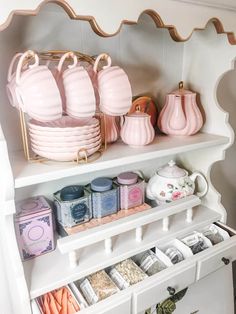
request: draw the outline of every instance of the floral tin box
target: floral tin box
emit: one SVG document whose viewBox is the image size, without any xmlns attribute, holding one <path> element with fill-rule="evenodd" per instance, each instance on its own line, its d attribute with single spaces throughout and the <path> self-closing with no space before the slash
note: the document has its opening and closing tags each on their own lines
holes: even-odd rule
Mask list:
<svg viewBox="0 0 236 314">
<path fill-rule="evenodd" d="M 38 196 L 36 197 L 32 197 L 16 203 L 15 228 L 18 245 L 22 260 L 26 260 L 49 252 L 54 250 L 54 237 L 52 216 L 52 212 L 51 208 L 46 200 L 43 196 Z"/>
</svg>

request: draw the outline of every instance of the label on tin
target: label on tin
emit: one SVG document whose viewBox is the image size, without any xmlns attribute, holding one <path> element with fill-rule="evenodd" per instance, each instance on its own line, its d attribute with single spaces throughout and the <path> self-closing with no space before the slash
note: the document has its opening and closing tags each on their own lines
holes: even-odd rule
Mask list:
<svg viewBox="0 0 236 314">
<path fill-rule="evenodd" d="M 71 207 L 71 214 L 72 218 L 76 221 L 80 221 L 85 219 L 84 218 L 87 212 L 88 208 L 86 204 L 84 203 L 79 203 Z"/>
</svg>

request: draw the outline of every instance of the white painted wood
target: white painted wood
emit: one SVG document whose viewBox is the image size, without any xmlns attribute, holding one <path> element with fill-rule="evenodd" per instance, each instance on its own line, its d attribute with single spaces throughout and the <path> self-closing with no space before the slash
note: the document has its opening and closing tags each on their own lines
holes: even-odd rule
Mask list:
<svg viewBox="0 0 236 314">
<path fill-rule="evenodd" d="M 177 200 L 174 202 L 166 204 L 140 212 L 112 222 L 108 224 L 103 225 L 86 230 L 73 235 L 58 239 L 57 244 L 59 251 L 63 254 L 91 245 L 104 240 L 109 242 L 105 246 L 106 250 L 110 251 L 111 243 L 110 238 L 115 236 L 135 229 L 139 227 L 145 226 L 161 219 L 166 220 L 169 216 L 185 211 L 189 207 L 193 207 L 198 205 L 202 202 L 200 200 L 197 196 L 193 195 L 183 199 Z M 167 226 L 170 224 L 164 224 L 165 226 L 164 231 L 168 231 L 169 227 Z M 133 234 L 134 239 L 136 234 Z"/>
<path fill-rule="evenodd" d="M 112 2 L 108 0 L 101 0 L 98 4 L 91 0 L 85 1 L 70 0 L 66 1 L 57 1 L 72 10 L 80 16 L 90 17 L 94 17 L 97 25 L 103 33 L 112 34 L 117 32 L 123 20 L 126 20 L 136 22 L 141 12 L 149 9 L 157 13 L 161 18 L 165 25 L 174 25 L 181 37 L 188 38 L 194 28 L 204 28 L 207 23 L 212 17 L 216 17 L 221 21 L 224 26 L 226 31 L 235 31 L 235 25 L 234 20 L 235 16 L 233 11 L 223 10 L 225 6 L 220 4 L 218 9 L 217 7 L 217 3 L 213 3 L 212 7 L 205 6 L 203 11 L 202 6 L 184 2 L 168 0 L 146 0 L 145 2 L 141 0 L 135 0 L 135 6 L 132 0 L 129 2 L 122 0 L 118 2 Z M 39 9 L 39 5 L 44 2 L 38 0 L 34 0 L 29 2 L 26 0 L 21 1 L 20 4 L 15 0 L 11 0 L 7 4 L 2 1 L 1 6 L 2 8 L 0 16 L 0 26 L 2 23 L 2 29 L 6 27 L 10 22 L 14 11 L 22 11 L 25 13 L 29 13 L 36 14 Z M 234 9 L 234 4 L 232 7 L 232 0 L 227 7 L 226 3 L 226 9 Z M 116 12 L 111 20 L 109 17 L 111 12 Z M 213 1 L 208 0 L 208 4 Z M 181 12 L 181 14 L 176 14 L 176 12 Z"/>
<path fill-rule="evenodd" d="M 143 238 L 143 228 L 141 227 L 137 227 L 135 230 L 136 241 L 139 242 L 141 242 Z"/>
<path fill-rule="evenodd" d="M 217 271 L 210 274 L 194 284 L 194 285 L 189 286 L 188 290 L 184 298 L 178 302 L 175 312 L 175 314 L 191 313 L 202 314 L 202 313 L 207 314 L 234 314 L 234 306 L 233 285 L 232 266 L 228 266 L 222 268 Z"/>
<path fill-rule="evenodd" d="M 103 300 L 96 304 L 84 309 L 83 310 L 78 312 L 78 314 L 107 314 L 122 314 L 130 314 L 131 312 L 131 291 L 120 291 L 119 293 L 112 296 L 111 298 Z"/>
<path fill-rule="evenodd" d="M 112 238 L 108 238 L 104 240 L 104 248 L 106 253 L 108 254 L 112 253 L 113 247 L 112 242 Z"/>
<path fill-rule="evenodd" d="M 193 214 L 193 209 L 192 208 L 188 208 L 186 212 L 186 221 L 188 222 L 192 222 Z"/>
<path fill-rule="evenodd" d="M 224 0 L 226 1 L 218 0 L 172 0 L 175 1 L 188 3 L 195 4 L 205 7 L 204 6 L 216 8 L 229 10 L 236 11 L 236 4 L 234 0 Z"/>
<path fill-rule="evenodd" d="M 163 231 L 168 231 L 169 229 L 169 217 L 164 217 L 162 221 L 162 227 Z"/>
<path fill-rule="evenodd" d="M 211 223 L 220 219 L 220 215 L 216 212 L 201 206 L 194 209 L 194 219 L 192 224 L 185 221 L 185 214 L 181 213 L 177 215 L 172 216 L 170 228 L 168 232 L 163 231 L 161 221 L 150 224 L 144 230 L 142 243 L 138 243 L 135 238 L 133 231 L 127 232 L 114 237 L 114 249 L 108 258 L 102 242 L 83 249 L 80 253 L 79 263 L 76 268 L 70 268 L 67 254 L 62 255 L 58 248 L 50 254 L 46 254 L 32 260 L 29 260 L 23 263 L 26 280 L 28 284 L 30 295 L 32 299 L 44 293 L 69 283 L 125 259 L 145 250 L 177 237 L 178 238 L 194 230 L 198 230 Z M 47 267 L 45 271 L 45 264 Z"/>
<path fill-rule="evenodd" d="M 217 35 L 214 27 L 210 26 L 204 31 L 195 31 L 188 43 L 173 43 L 166 29 L 157 29 L 151 19 L 141 13 L 148 8 L 158 15 L 163 24 L 176 28 L 175 37 L 187 38 L 194 28 L 205 28 L 206 23 L 213 17 L 221 21 L 225 31 L 236 31 L 234 7 L 231 0 L 222 5 L 218 0 L 208 0 L 204 8 L 197 4 L 168 0 L 126 1 L 122 0 L 118 2 L 105 0 L 95 3 L 91 0 L 83 1 L 56 1 L 69 9 L 67 2 L 77 15 L 94 17 L 101 32 L 112 34 L 118 30 L 123 20 L 139 21 L 138 25 L 123 25 L 119 34 L 113 37 L 105 38 L 99 37 L 92 32 L 87 22 L 71 21 L 56 4 L 45 4 L 37 17 L 24 17 L 16 16 L 9 22 L 14 10 L 37 10 L 30 12 L 34 15 L 42 2 L 38 0 L 18 2 L 11 0 L 6 3 L 0 0 L 1 7 L 0 16 L 1 30 L 11 23 L 7 29 L 0 33 L 1 53 L 0 51 L 1 67 L 0 89 L 1 95 L 0 122 L 0 151 L 1 171 L 0 182 L 3 190 L 0 196 L 1 214 L 0 234 L 6 277 L 3 285 L 8 285 L 9 291 L 15 291 L 10 296 L 14 313 L 21 314 L 31 314 L 30 299 L 82 277 L 156 245 L 160 244 L 217 220 L 226 220 L 226 212 L 220 201 L 220 195 L 215 189 L 210 176 L 211 168 L 214 163 L 225 158 L 225 151 L 233 141 L 233 133 L 228 123 L 228 116 L 220 107 L 216 98 L 217 87 L 224 74 L 233 68 L 233 62 L 236 51 L 235 46 L 229 46 L 227 35 Z M 5 91 L 7 67 L 13 54 L 18 50 L 32 49 L 68 48 L 79 49 L 89 54 L 99 53 L 104 49 L 112 55 L 114 62 L 127 69 L 135 95 L 143 93 L 151 94 L 163 105 L 164 95 L 175 87 L 181 78 L 188 82 L 190 88 L 199 92 L 206 115 L 206 122 L 202 133 L 192 137 L 180 138 L 157 137 L 156 143 L 138 150 L 132 149 L 120 143 L 114 145 L 95 163 L 81 166 L 51 162 L 44 164 L 27 163 L 23 158 L 17 115 L 15 110 L 9 106 Z M 85 240 L 91 245 L 77 251 L 79 239 L 71 242 L 71 237 L 66 245 L 67 254 L 63 254 L 57 249 L 53 252 L 32 260 L 22 263 L 18 251 L 14 232 L 13 215 L 15 211 L 14 198 L 30 196 L 49 187 L 47 193 L 52 193 L 54 188 L 72 180 L 87 180 L 100 171 L 104 173 L 115 174 L 115 169 L 139 168 L 148 174 L 173 157 L 190 171 L 199 170 L 206 176 L 210 186 L 207 195 L 202 201 L 204 205 L 194 211 L 192 223 L 190 208 L 187 214 L 179 213 L 171 218 L 169 230 L 163 231 L 161 221 L 153 222 L 142 228 L 142 235 L 139 224 L 130 229 L 131 223 L 125 223 L 115 228 L 113 251 L 111 253 L 111 230 L 104 228 L 99 243 L 91 239 L 91 233 Z M 131 289 L 89 308 L 86 313 L 130 313 L 130 297 Z M 216 260 L 231 247 L 223 245 L 217 251 L 203 252 L 196 257 L 191 258 L 191 268 L 197 262 L 203 260 L 202 274 L 207 274 L 218 267 Z M 163 275 L 163 281 L 177 279 L 169 268 Z M 107 252 L 104 248 L 104 242 L 107 238 Z M 144 297 L 146 304 L 153 302 Z M 144 285 L 140 284 L 140 295 Z M 181 269 L 172 267 L 180 273 Z M 230 309 L 232 302 L 228 299 Z M 150 283 L 145 288 L 150 289 Z"/>
<path fill-rule="evenodd" d="M 229 228 L 229 230 L 232 234 L 232 230 L 234 235 L 234 236 L 218 244 L 214 247 L 210 248 L 198 262 L 196 279 L 199 280 L 204 277 L 220 268 L 225 266 L 224 261 L 221 259 L 224 258 L 228 259 L 230 263 L 231 263 L 236 260 L 236 231 Z M 224 226 L 226 230 L 227 230 L 227 226 Z"/>
<path fill-rule="evenodd" d="M 77 165 L 73 163 L 47 162 L 43 163 L 30 163 L 26 161 L 23 155 L 23 152 L 12 153 L 10 157 L 11 162 L 15 179 L 15 187 L 20 188 L 26 186 L 77 175 L 87 174 L 98 170 L 104 170 L 121 165 L 128 165 L 142 161 L 142 162 L 161 157 L 184 152 L 197 150 L 202 148 L 216 146 L 228 143 L 229 139 L 226 137 L 200 133 L 193 136 L 181 138 L 161 136 L 157 136 L 153 143 L 145 147 L 139 148 L 132 148 L 122 142 L 118 142 L 110 146 L 96 162 L 82 165 Z"/>
<path fill-rule="evenodd" d="M 208 255 L 200 260 L 198 264 L 197 276 L 197 280 L 199 280 L 204 277 L 220 268 L 225 266 L 224 261 L 223 263 L 222 258 L 230 259 L 228 261 L 233 262 L 236 258 L 236 237 L 232 237 L 231 239 L 227 240 L 225 240 L 223 244 L 217 248 L 214 248 L 214 253 L 209 250 Z"/>
<path fill-rule="evenodd" d="M 146 310 L 150 306 L 158 303 L 163 300 L 167 299 L 170 295 L 167 289 L 169 287 L 174 288 L 177 292 L 187 287 L 195 282 L 196 270 L 196 266 L 193 262 L 188 265 L 185 261 L 182 265 L 176 265 L 175 267 L 171 267 L 164 270 L 158 274 L 150 277 L 146 279 L 135 288 L 133 294 L 132 313 L 135 314 Z"/>
</svg>

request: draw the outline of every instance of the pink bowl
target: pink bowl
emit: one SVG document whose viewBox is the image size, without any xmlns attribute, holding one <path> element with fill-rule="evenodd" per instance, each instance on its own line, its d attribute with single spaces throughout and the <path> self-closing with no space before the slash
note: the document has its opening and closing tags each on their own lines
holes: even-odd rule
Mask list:
<svg viewBox="0 0 236 314">
<path fill-rule="evenodd" d="M 58 161 L 71 161 L 76 160 L 78 152 L 66 152 L 62 153 L 48 152 L 41 151 L 37 149 L 32 149 L 35 153 L 42 157 L 53 160 Z M 93 148 L 86 150 L 87 156 L 89 156 L 93 154 L 98 151 L 101 146 L 101 144 L 99 144 L 99 145 Z M 84 157 L 84 155 L 82 151 L 81 152 L 79 155 L 82 157 L 80 158 Z"/>
<path fill-rule="evenodd" d="M 56 144 L 60 145 L 64 143 L 78 142 L 83 141 L 88 141 L 100 135 L 100 127 L 98 127 L 95 132 L 90 132 L 87 134 L 71 135 L 68 131 L 65 136 L 61 136 L 61 131 L 58 135 L 56 132 L 45 132 L 48 134 L 41 133 L 36 131 L 36 133 L 34 130 L 29 132 L 30 138 L 32 140 L 40 142 L 56 143 Z"/>
<path fill-rule="evenodd" d="M 37 149 L 35 150 L 39 150 L 43 152 L 58 153 L 76 152 L 81 149 L 83 148 L 87 149 L 91 149 L 101 144 L 101 138 L 95 142 L 90 144 L 86 144 L 80 145 L 76 144 L 75 146 L 67 147 L 63 146 L 63 147 L 42 146 L 31 143 L 31 146 L 32 150 Z"/>
<path fill-rule="evenodd" d="M 69 131 L 68 130 L 64 131 L 56 131 L 40 130 L 36 130 L 29 128 L 30 135 L 31 134 L 42 136 L 45 136 L 52 139 L 58 140 L 60 138 L 65 137 L 69 140 L 67 141 L 71 141 L 71 137 L 85 136 L 87 138 L 88 135 L 90 139 L 90 134 L 92 137 L 92 134 L 99 131 L 100 133 L 100 127 L 98 124 L 98 126 L 88 129 L 77 129 Z"/>
<path fill-rule="evenodd" d="M 77 130 L 90 130 L 95 127 L 99 126 L 99 122 L 100 121 L 95 118 L 77 119 L 72 118 L 68 116 L 63 116 L 63 117 L 57 120 L 43 123 L 35 120 L 30 120 L 28 124 L 30 129 L 33 130 L 37 130 L 41 131 L 42 130 L 46 131 L 66 132 L 64 131 L 69 132 Z"/>
<path fill-rule="evenodd" d="M 58 142 L 39 141 L 32 138 L 32 137 L 30 138 L 31 142 L 31 144 L 35 146 L 35 147 L 39 147 L 44 148 L 42 147 L 49 148 L 58 148 L 62 149 L 62 145 L 64 149 L 65 148 L 72 148 L 80 146 L 84 146 L 88 147 L 91 144 L 93 144 L 101 140 L 101 136 L 99 133 L 99 135 L 95 137 L 88 140 L 80 141 L 76 141 L 74 142 L 70 141 L 68 142 L 67 140 L 63 142 L 58 143 Z"/>
</svg>

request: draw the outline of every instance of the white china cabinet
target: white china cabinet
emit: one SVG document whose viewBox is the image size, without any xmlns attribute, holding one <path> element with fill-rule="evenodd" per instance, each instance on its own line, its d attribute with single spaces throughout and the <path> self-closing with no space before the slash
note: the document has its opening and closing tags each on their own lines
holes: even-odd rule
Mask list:
<svg viewBox="0 0 236 314">
<path fill-rule="evenodd" d="M 42 294 L 62 286 L 138 253 L 180 237 L 194 230 L 198 230 L 212 222 L 226 223 L 227 211 L 221 204 L 221 197 L 211 180 L 211 169 L 214 163 L 224 159 L 226 149 L 233 143 L 234 134 L 228 122 L 228 115 L 220 106 L 216 97 L 218 84 L 227 72 L 234 69 L 236 21 L 236 4 L 231 0 L 222 2 L 218 0 L 198 1 L 157 0 L 115 1 L 102 0 L 98 1 L 85 0 L 49 1 L 34 0 L 30 1 L 1 0 L 0 21 L 0 66 L 1 70 L 0 85 L 0 160 L 1 167 L 0 180 L 1 184 L 0 237 L 0 266 L 2 299 L 1 314 L 22 314 L 39 313 L 34 303 L 31 309 L 31 301 Z M 134 95 L 151 95 L 156 101 L 160 109 L 163 104 L 165 94 L 176 88 L 182 79 L 188 88 L 199 93 L 199 104 L 204 115 L 204 125 L 199 134 L 187 137 L 170 137 L 157 135 L 154 143 L 139 149 L 131 148 L 120 142 L 111 145 L 96 162 L 80 165 L 69 163 L 48 162 L 40 163 L 26 161 L 22 149 L 18 113 L 8 102 L 5 90 L 9 62 L 15 53 L 29 49 L 43 51 L 54 49 L 78 50 L 91 55 L 106 52 L 110 54 L 114 63 L 123 67 L 129 76 Z M 209 188 L 205 197 L 200 199 L 196 196 L 191 196 L 82 233 L 59 239 L 55 251 L 25 262 L 20 260 L 14 229 L 15 200 L 41 194 L 51 198 L 53 192 L 70 183 L 87 183 L 97 176 L 114 176 L 124 170 L 141 170 L 147 178 L 172 158 L 179 164 L 191 172 L 197 170 L 203 173 L 208 180 Z M 189 286 L 187 294 L 177 306 L 176 313 L 232 314 L 233 308 L 232 261 L 236 260 L 236 231 L 230 230 L 231 238 L 102 301 L 82 311 L 86 313 L 116 314 L 143 313 L 145 309 L 169 297 L 167 288 L 172 287 L 177 291 Z"/>
</svg>

